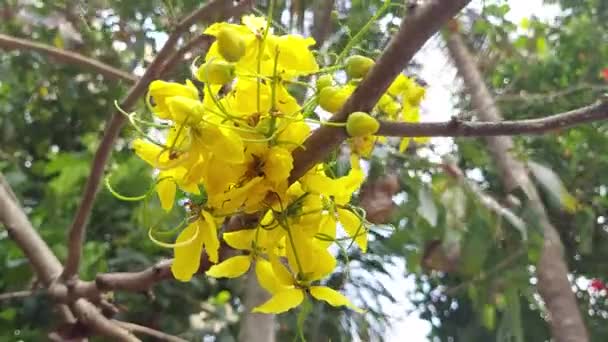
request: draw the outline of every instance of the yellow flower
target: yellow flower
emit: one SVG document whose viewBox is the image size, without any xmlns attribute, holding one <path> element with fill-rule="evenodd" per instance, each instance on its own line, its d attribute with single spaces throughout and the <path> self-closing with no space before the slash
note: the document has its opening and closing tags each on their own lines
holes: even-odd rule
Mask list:
<svg viewBox="0 0 608 342">
<path fill-rule="evenodd" d="M 152 109 L 159 118 L 164 119 L 171 119 L 166 101 L 170 98 L 175 96 L 179 96 L 192 99 L 198 99 L 198 90 L 190 80 L 186 80 L 186 85 L 172 82 L 167 82 L 159 80 L 156 80 L 150 83 L 148 94 L 148 102 L 152 105 Z"/>
<path fill-rule="evenodd" d="M 279 243 L 284 234 L 281 230 L 276 229 L 272 230 L 265 230 L 259 227 L 256 229 L 247 229 L 234 232 L 223 233 L 223 239 L 228 245 L 234 249 L 248 251 L 250 255 L 240 255 L 229 258 L 222 262 L 211 267 L 205 274 L 217 278 L 233 278 L 241 276 L 249 270 L 251 263 L 257 260 L 261 260 L 260 254 L 265 253 L 276 253 L 273 250 Z"/>
<path fill-rule="evenodd" d="M 306 191 L 313 193 L 319 194 L 329 199 L 333 199 L 334 206 L 329 212 L 329 217 L 323 219 L 323 235 L 331 237 L 335 237 L 335 226 L 338 221 L 345 231 L 357 244 L 364 253 L 367 248 L 367 230 L 362 220 L 350 210 L 347 206 L 351 199 L 352 194 L 360 187 L 364 179 L 364 174 L 360 167 L 358 158 L 355 156 L 351 156 L 351 169 L 347 175 L 336 179 L 330 178 L 321 171 L 316 170 L 311 171 L 304 176 L 301 181 Z"/>
<path fill-rule="evenodd" d="M 208 184 L 214 190 L 209 193 L 209 205 L 226 213 L 231 213 L 238 210 L 243 210 L 247 212 L 253 212 L 262 208 L 265 197 L 271 192 L 281 194 L 287 190 L 287 180 L 293 166 L 293 161 L 290 151 L 278 146 L 269 147 L 262 143 L 250 143 L 245 154 L 245 159 L 243 163 L 233 165 L 232 175 L 232 179 L 227 178 L 225 170 L 217 165 L 209 165 L 207 171 L 207 180 L 215 180 L 224 185 L 220 186 Z"/>
<path fill-rule="evenodd" d="M 276 46 L 276 50 L 278 54 L 278 67 L 280 72 L 289 78 L 302 75 L 313 73 L 319 70 L 319 68 L 315 58 L 309 48 L 315 44 L 315 40 L 309 37 L 307 38 L 297 35 L 283 35 L 285 36 L 276 37 L 273 42 Z"/>
<path fill-rule="evenodd" d="M 209 259 L 213 263 L 217 263 L 220 245 L 217 233 L 217 228 L 214 217 L 206 211 L 202 211 L 200 216 L 185 229 L 181 232 L 176 241 L 174 249 L 174 259 L 171 270 L 175 278 L 181 281 L 189 281 L 198 270 L 200 265 L 200 259 L 203 249 L 205 250 Z"/>
<path fill-rule="evenodd" d="M 415 123 L 420 121 L 420 113 L 419 108 L 412 105 L 408 103 L 404 103 L 404 105 L 401 114 L 401 120 L 405 122 L 413 122 Z M 407 137 L 402 139 L 399 147 L 400 153 L 406 150 L 412 138 Z M 430 139 L 427 137 L 417 137 L 413 139 L 414 141 L 421 144 L 427 143 Z"/>
<path fill-rule="evenodd" d="M 355 306 L 344 296 L 338 292 L 326 286 L 321 286 L 311 285 L 309 282 L 320 279 L 312 277 L 304 281 L 300 281 L 293 277 L 289 271 L 278 259 L 274 258 L 270 262 L 266 261 L 258 261 L 256 268 L 256 275 L 261 286 L 273 295 L 268 301 L 253 309 L 253 312 L 268 313 L 273 313 L 278 314 L 289 310 L 301 304 L 306 294 L 310 294 L 315 299 L 324 301 L 333 306 L 346 306 L 359 312 L 362 311 Z M 329 262 L 333 268 L 335 265 L 335 259 L 328 253 L 322 253 L 318 259 L 318 263 Z M 316 248 L 315 252 L 320 251 Z"/>
</svg>

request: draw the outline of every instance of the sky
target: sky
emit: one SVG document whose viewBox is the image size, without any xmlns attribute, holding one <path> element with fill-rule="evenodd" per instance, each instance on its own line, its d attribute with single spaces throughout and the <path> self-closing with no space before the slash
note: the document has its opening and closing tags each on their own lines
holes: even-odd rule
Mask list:
<svg viewBox="0 0 608 342">
<path fill-rule="evenodd" d="M 419 76 L 428 83 L 426 95 L 421 105 L 422 121 L 445 121 L 458 114 L 454 108 L 455 100 L 453 96 L 454 87 L 458 87 L 460 83 L 456 77 L 456 70 L 451 64 L 442 47 L 443 43 L 440 37 L 433 37 L 414 58 L 422 64 Z M 413 308 L 407 297 L 407 292 L 415 289 L 412 279 L 403 278 L 399 280 L 387 281 L 387 287 L 395 296 L 397 303 L 386 303 L 386 312 L 393 317 L 393 327 L 386 333 L 385 342 L 426 342 L 430 340 L 426 337 L 431 328 L 430 323 L 419 318 L 416 312 L 406 313 Z M 545 5 L 542 0 L 516 0 L 507 2 L 511 8 L 506 18 L 518 25 L 523 18 L 535 16 L 544 21 L 549 21 L 559 14 L 559 7 L 552 5 Z M 440 159 L 440 155 L 449 153 L 453 146 L 450 138 L 434 138 L 430 141 L 434 146 L 435 155 L 427 155 L 432 159 Z M 472 2 L 469 8 L 480 9 L 483 5 L 483 1 L 477 0 Z M 404 274 L 405 265 L 398 265 L 393 274 Z"/>
</svg>

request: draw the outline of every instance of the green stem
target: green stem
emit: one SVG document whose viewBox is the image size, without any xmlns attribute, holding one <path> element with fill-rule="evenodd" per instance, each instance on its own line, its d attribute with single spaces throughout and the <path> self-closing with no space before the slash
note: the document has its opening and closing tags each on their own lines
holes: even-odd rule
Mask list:
<svg viewBox="0 0 608 342">
<path fill-rule="evenodd" d="M 370 29 L 372 24 L 378 20 L 387 10 L 391 5 L 391 0 L 385 0 L 382 6 L 378 10 L 374 16 L 359 30 L 355 36 L 351 38 L 345 47 L 337 57 L 336 64 L 341 63 L 342 61 L 351 50 L 357 44 L 362 40 L 364 36 Z"/>
</svg>

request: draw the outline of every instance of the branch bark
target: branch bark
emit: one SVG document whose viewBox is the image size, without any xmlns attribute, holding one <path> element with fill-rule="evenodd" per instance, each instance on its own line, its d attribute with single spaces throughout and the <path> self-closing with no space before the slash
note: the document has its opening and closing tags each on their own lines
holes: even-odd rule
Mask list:
<svg viewBox="0 0 608 342">
<path fill-rule="evenodd" d="M 35 292 L 28 290 L 22 290 L 24 291 L 19 291 L 11 292 L 0 294 L 0 301 L 15 299 L 24 298 L 32 296 Z"/>
<path fill-rule="evenodd" d="M 445 22 L 460 11 L 470 0 L 431 0 L 424 5 L 411 11 L 403 21 L 400 28 L 368 74 L 349 98 L 340 111 L 332 117 L 332 122 L 345 122 L 349 114 L 356 111 L 369 112 L 392 82 L 406 66 L 415 54 L 432 35 L 436 33 Z M 337 130 L 324 126 L 316 130 L 306 141 L 303 149 L 299 149 L 294 152 L 294 166 L 289 179 L 291 184 L 305 174 L 314 164 L 323 159 L 342 142 L 347 138 L 345 130 Z"/>
<path fill-rule="evenodd" d="M 240 342 L 272 342 L 276 341 L 275 334 L 275 324 L 276 318 L 274 314 L 262 314 L 252 312 L 253 308 L 260 305 L 266 301 L 271 297 L 269 293 L 264 290 L 258 283 L 253 267 L 248 273 L 244 282 L 244 294 L 243 292 L 245 310 L 240 322 L 238 340 Z"/>
<path fill-rule="evenodd" d="M 10 191 L 4 185 L 0 187 L 0 220 L 5 226 L 10 236 L 18 245 L 28 259 L 39 279 L 45 286 L 50 287 L 56 281 L 62 270 L 61 263 L 33 227 L 18 203 L 14 201 Z M 113 340 L 130 342 L 139 340 L 125 330 L 113 324 L 102 315 L 93 304 L 84 299 L 79 299 L 70 306 L 76 317 L 96 332 Z M 58 311 L 64 321 L 73 322 L 74 318 L 71 312 L 61 305 Z"/>
<path fill-rule="evenodd" d="M 152 337 L 157 341 L 176 342 L 187 342 L 187 340 L 181 338 L 173 335 L 167 334 L 163 332 L 144 326 L 128 322 L 121 321 L 115 320 L 111 321 L 120 326 L 133 333 L 138 333 Z"/>
<path fill-rule="evenodd" d="M 511 152 L 513 145 L 512 137 L 500 136 L 486 139 L 489 151 L 496 163 L 504 185 L 508 191 L 520 188 L 527 194 L 530 206 L 535 214 L 544 234 L 544 242 L 537 270 L 538 283 L 537 288 L 545 303 L 549 316 L 552 338 L 559 342 L 588 342 L 589 338 L 578 307 L 577 302 L 568 279 L 568 272 L 567 265 L 564 259 L 563 248 L 558 232 L 550 221 L 544 206 L 534 185 L 530 179 L 523 163 L 516 159 Z M 452 32 L 447 40 L 448 49 L 456 67 L 470 93 L 474 108 L 476 108 L 480 119 L 487 121 L 502 121 L 502 116 L 483 79 L 471 55 L 460 36 L 457 32 Z"/>
<path fill-rule="evenodd" d="M 69 232 L 68 241 L 68 256 L 62 278 L 67 279 L 73 277 L 78 273 L 86 227 L 101 180 L 114 143 L 125 121 L 124 117 L 121 113 L 115 112 L 106 126 L 105 132 L 92 164 L 90 173 L 85 186 L 81 200 Z M 193 24 L 200 21 L 207 22 L 240 14 L 252 4 L 253 0 L 245 0 L 236 5 L 232 5 L 234 1 L 226 0 L 216 0 L 208 3 L 183 19 L 178 23 L 166 42 L 144 74 L 132 87 L 119 106 L 125 110 L 130 110 L 137 101 L 145 92 L 148 86 L 152 81 L 160 76 L 160 70 L 169 71 L 174 65 L 163 65 L 172 52 L 182 34 L 188 31 Z"/>
<path fill-rule="evenodd" d="M 0 33 L 0 48 L 7 50 L 34 51 L 48 55 L 61 62 L 67 64 L 72 64 L 98 73 L 110 79 L 126 81 L 130 84 L 135 82 L 139 79 L 130 73 L 118 69 L 94 59 L 84 56 L 80 54 L 24 39 L 16 38 Z"/>
<path fill-rule="evenodd" d="M 498 136 L 533 134 L 543 134 L 549 131 L 565 129 L 574 126 L 608 119 L 608 100 L 603 99 L 594 104 L 562 113 L 556 114 L 542 118 L 510 121 L 482 121 L 478 122 L 464 121 L 455 118 L 446 122 L 431 122 L 415 123 L 384 121 L 380 121 L 380 128 L 377 135 L 386 136 L 411 137 L 422 137 L 443 136 L 447 137 Z"/>
</svg>

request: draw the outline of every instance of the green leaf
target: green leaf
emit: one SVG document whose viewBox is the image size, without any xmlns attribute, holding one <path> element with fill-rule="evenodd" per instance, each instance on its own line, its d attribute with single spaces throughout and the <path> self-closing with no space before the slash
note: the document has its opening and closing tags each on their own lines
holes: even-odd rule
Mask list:
<svg viewBox="0 0 608 342">
<path fill-rule="evenodd" d="M 496 322 L 496 310 L 494 306 L 489 304 L 485 304 L 482 310 L 482 322 L 484 326 L 485 327 L 489 330 L 494 330 Z"/>
<path fill-rule="evenodd" d="M 573 213 L 577 211 L 579 206 L 578 202 L 575 197 L 571 195 L 563 184 L 559 176 L 554 171 L 547 167 L 533 161 L 529 161 L 528 166 L 535 178 L 553 199 L 562 206 L 563 209 L 570 213 Z"/>
<path fill-rule="evenodd" d="M 536 40 L 536 51 L 538 55 L 542 58 L 546 57 L 547 55 L 548 49 L 546 39 L 543 37 L 538 37 Z"/>
<path fill-rule="evenodd" d="M 433 227 L 437 226 L 438 211 L 433 198 L 431 191 L 424 187 L 421 187 L 418 192 L 418 200 L 419 204 L 417 209 L 417 213 L 421 216 Z"/>
</svg>

